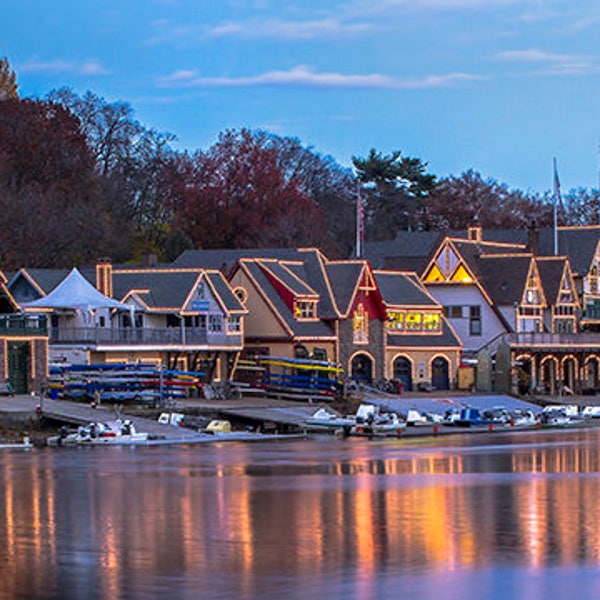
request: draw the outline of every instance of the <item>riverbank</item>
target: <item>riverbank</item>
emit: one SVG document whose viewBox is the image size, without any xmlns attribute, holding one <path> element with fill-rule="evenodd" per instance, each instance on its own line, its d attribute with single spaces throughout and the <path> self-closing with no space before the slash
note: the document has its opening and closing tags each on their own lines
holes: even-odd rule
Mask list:
<svg viewBox="0 0 600 600">
<path fill-rule="evenodd" d="M 443 413 L 445 409 L 466 406 L 481 408 L 494 408 L 502 405 L 529 406 L 538 409 L 549 404 L 574 404 L 580 407 L 600 404 L 600 398 L 593 396 L 550 397 L 521 399 L 490 394 L 472 394 L 457 392 L 445 392 L 444 396 L 427 393 L 404 395 L 381 394 L 373 395 L 360 394 L 341 401 L 315 404 L 263 397 L 251 397 L 226 400 L 190 399 L 159 408 L 139 407 L 131 405 L 104 405 L 95 407 L 90 404 L 65 400 L 55 400 L 29 395 L 0 397 L 0 442 L 20 442 L 26 436 L 37 446 L 44 446 L 48 436 L 56 433 L 61 425 L 68 424 L 72 426 L 100 419 L 109 420 L 120 414 L 136 419 L 138 429 L 172 433 L 174 429 L 157 423 L 158 414 L 165 411 L 177 411 L 191 418 L 197 417 L 229 420 L 235 428 L 256 430 L 269 433 L 295 433 L 306 430 L 305 419 L 321 406 L 326 406 L 343 415 L 354 414 L 361 402 L 372 402 L 402 413 L 410 409 Z M 427 436 L 440 436 L 459 433 L 477 433 L 511 431 L 508 427 L 492 426 L 464 427 L 458 428 L 432 424 L 418 427 L 407 427 L 402 434 L 403 437 Z"/>
</svg>

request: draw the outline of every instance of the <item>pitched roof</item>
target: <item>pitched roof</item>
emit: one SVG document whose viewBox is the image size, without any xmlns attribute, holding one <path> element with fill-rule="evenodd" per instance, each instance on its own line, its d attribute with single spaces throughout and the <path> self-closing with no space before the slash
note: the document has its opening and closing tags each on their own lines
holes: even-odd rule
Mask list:
<svg viewBox="0 0 600 600">
<path fill-rule="evenodd" d="M 215 269 L 229 272 L 241 258 L 262 258 L 285 259 L 293 259 L 297 258 L 298 250 L 293 248 L 252 248 L 248 249 L 212 249 L 186 250 L 170 265 L 175 268 L 196 268 Z"/>
<path fill-rule="evenodd" d="M 333 330 L 327 323 L 320 318 L 316 320 L 300 320 L 296 319 L 293 313 L 293 309 L 286 304 L 261 266 L 260 260 L 254 259 L 243 259 L 241 265 L 255 282 L 260 291 L 266 296 L 267 301 L 288 330 L 293 336 L 302 338 L 307 337 L 328 338 L 333 336 Z"/>
<path fill-rule="evenodd" d="M 479 281 L 495 304 L 499 306 L 520 303 L 525 288 L 527 276 L 532 262 L 532 254 L 521 254 L 513 256 L 503 255 L 498 256 L 490 255 L 479 257 L 477 270 Z"/>
<path fill-rule="evenodd" d="M 151 309 L 181 308 L 186 300 L 194 284 L 200 275 L 202 270 L 195 270 L 175 271 L 171 269 L 163 271 L 159 270 L 132 269 L 113 271 L 113 295 L 117 298 L 125 298 L 131 291 L 136 291 L 146 305 Z"/>
<path fill-rule="evenodd" d="M 396 240 L 365 245 L 365 255 L 373 256 L 373 264 L 389 266 L 388 260 L 392 257 L 403 257 L 428 256 L 432 248 L 438 246 L 445 235 L 454 239 L 467 239 L 469 233 L 465 230 L 455 230 L 439 234 L 439 241 L 434 241 L 433 232 L 412 232 L 404 231 L 398 232 Z M 560 226 L 557 230 L 557 255 L 568 257 L 573 273 L 580 276 L 585 275 L 589 270 L 600 239 L 600 224 L 591 226 Z M 543 256 L 554 256 L 554 230 L 551 226 L 534 230 L 513 228 L 509 229 L 482 229 L 482 238 L 484 242 L 521 245 L 523 250 L 529 244 L 531 232 L 536 231 L 539 239 L 539 254 Z"/>
<path fill-rule="evenodd" d="M 375 278 L 385 304 L 389 306 L 409 306 L 440 307 L 439 303 L 430 295 L 414 274 L 385 271 L 374 271 Z"/>
<path fill-rule="evenodd" d="M 295 296 L 300 297 L 317 297 L 318 295 L 299 275 L 294 272 L 292 263 L 286 263 L 273 259 L 260 259 L 259 263 L 263 269 L 280 282 Z"/>
<path fill-rule="evenodd" d="M 248 312 L 239 299 L 233 292 L 233 291 L 222 272 L 213 270 L 211 271 L 206 271 L 205 275 L 218 296 L 224 309 L 229 313 L 246 313 Z"/>
<path fill-rule="evenodd" d="M 387 333 L 387 346 L 397 348 L 401 347 L 412 348 L 441 348 L 454 347 L 459 348 L 463 345 L 448 323 L 445 318 L 442 318 L 442 334 L 424 334 L 420 333 L 410 334 L 397 334 Z"/>
<path fill-rule="evenodd" d="M 537 257 L 536 261 L 545 296 L 549 304 L 555 304 L 557 301 L 567 260 L 565 257 Z"/>
<path fill-rule="evenodd" d="M 216 270 L 206 271 L 199 269 L 165 269 L 154 268 L 150 269 L 125 269 L 113 271 L 113 295 L 118 298 L 123 298 L 133 291 L 137 293 L 150 310 L 170 310 L 183 308 L 197 281 L 203 276 L 207 278 L 226 312 L 246 312 L 240 302 L 231 290 L 222 273 Z"/>
<path fill-rule="evenodd" d="M 357 260 L 353 261 L 339 261 L 327 262 L 325 266 L 336 305 L 340 316 L 347 315 L 351 307 L 351 303 L 355 295 L 357 288 L 361 281 L 366 264 L 364 260 Z"/>
</svg>

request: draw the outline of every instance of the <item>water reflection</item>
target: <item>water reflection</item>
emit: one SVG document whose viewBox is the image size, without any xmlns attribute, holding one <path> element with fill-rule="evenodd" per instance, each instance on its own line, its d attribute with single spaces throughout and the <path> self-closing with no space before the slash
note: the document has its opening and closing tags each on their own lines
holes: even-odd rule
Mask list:
<svg viewBox="0 0 600 600">
<path fill-rule="evenodd" d="M 422 598 L 439 574 L 479 573 L 508 567 L 537 573 L 558 566 L 577 568 L 600 563 L 600 527 L 597 520 L 599 456 L 598 431 L 521 434 L 506 444 L 507 438 L 481 436 L 452 441 L 445 449 L 439 443 L 389 444 L 347 441 L 299 442 L 266 445 L 234 444 L 208 447 L 38 450 L 27 453 L 1 453 L 0 573 L 4 598 L 147 598 L 169 593 L 170 597 L 205 597 L 242 598 L 339 594 L 352 598 L 375 598 L 392 590 L 400 578 L 412 577 Z"/>
</svg>

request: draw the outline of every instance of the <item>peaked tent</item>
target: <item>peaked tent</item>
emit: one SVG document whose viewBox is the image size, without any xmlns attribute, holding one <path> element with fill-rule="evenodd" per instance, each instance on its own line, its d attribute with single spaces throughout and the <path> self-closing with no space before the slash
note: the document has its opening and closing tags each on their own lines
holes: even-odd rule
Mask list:
<svg viewBox="0 0 600 600">
<path fill-rule="evenodd" d="M 69 274 L 47 295 L 34 301 L 22 304 L 23 308 L 27 310 L 38 308 L 43 309 L 62 309 L 85 310 L 89 311 L 101 308 L 113 308 L 131 310 L 132 306 L 117 301 L 102 294 L 81 274 L 77 268 L 73 268 Z"/>
</svg>

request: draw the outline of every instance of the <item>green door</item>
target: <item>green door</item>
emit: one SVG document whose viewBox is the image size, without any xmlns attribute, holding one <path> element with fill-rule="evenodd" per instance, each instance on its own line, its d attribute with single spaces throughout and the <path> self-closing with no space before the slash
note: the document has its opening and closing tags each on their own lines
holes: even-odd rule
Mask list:
<svg viewBox="0 0 600 600">
<path fill-rule="evenodd" d="M 8 342 L 8 378 L 14 392 L 18 394 L 23 394 L 28 393 L 28 377 L 30 358 L 30 346 L 28 342 Z"/>
</svg>

